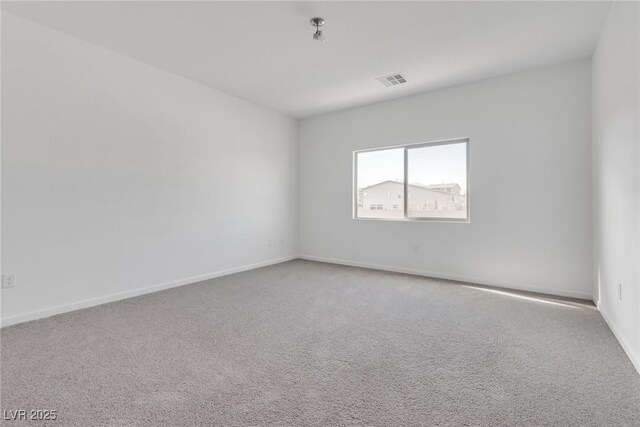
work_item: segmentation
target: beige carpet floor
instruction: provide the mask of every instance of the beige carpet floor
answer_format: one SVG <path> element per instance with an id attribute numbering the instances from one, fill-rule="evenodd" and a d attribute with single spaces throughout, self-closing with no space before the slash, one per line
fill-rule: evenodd
<path id="1" fill-rule="evenodd" d="M 440 280 L 297 260 L 6 328 L 1 331 L 1 409 L 56 409 L 59 419 L 46 425 L 73 426 L 173 426 L 294 425 L 335 426 L 339 425 L 438 426 L 640 426 L 640 377 L 595 308 L 569 301 L 520 297 Z M 7 426 L 30 425 L 25 421 L 4 421 Z"/>

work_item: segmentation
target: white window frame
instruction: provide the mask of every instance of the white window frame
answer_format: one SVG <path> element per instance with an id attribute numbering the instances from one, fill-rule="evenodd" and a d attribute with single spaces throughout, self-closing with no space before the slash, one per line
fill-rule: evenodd
<path id="1" fill-rule="evenodd" d="M 445 222 L 470 223 L 470 169 L 469 165 L 470 153 L 470 137 L 449 139 L 433 141 L 424 143 L 416 143 L 375 148 L 358 150 L 353 151 L 353 201 L 352 205 L 353 209 L 352 216 L 353 220 L 373 220 L 392 221 Z M 408 217 L 408 154 L 409 150 L 419 148 L 442 145 L 460 144 L 461 143 L 466 143 L 466 218 L 430 217 Z M 358 154 L 363 153 L 389 150 L 391 149 L 403 149 L 404 157 L 404 173 L 403 177 L 404 183 L 403 199 L 404 207 L 404 218 L 378 218 L 358 217 L 358 184 L 357 180 L 358 172 Z"/>

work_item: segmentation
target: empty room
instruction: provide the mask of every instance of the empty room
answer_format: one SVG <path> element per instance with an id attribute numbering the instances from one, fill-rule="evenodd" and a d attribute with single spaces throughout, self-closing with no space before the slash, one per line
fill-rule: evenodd
<path id="1" fill-rule="evenodd" d="M 81 1 L 2 1 L 1 9 L 0 424 L 10 426 L 586 426 L 640 426 L 640 1 Z"/>

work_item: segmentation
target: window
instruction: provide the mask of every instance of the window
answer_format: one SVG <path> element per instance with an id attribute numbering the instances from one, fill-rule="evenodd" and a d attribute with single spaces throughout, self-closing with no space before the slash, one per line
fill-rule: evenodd
<path id="1" fill-rule="evenodd" d="M 354 152 L 355 200 L 354 218 L 409 219 L 468 221 L 469 217 L 468 188 L 468 139 L 463 139 L 452 140 Z"/>
<path id="2" fill-rule="evenodd" d="M 392 210 L 392 204 L 403 205 L 402 196 L 402 191 L 404 171 L 404 148 L 394 148 L 356 153 L 357 169 L 356 173 L 357 187 L 357 217 L 364 218 L 403 219 L 405 210 Z"/>

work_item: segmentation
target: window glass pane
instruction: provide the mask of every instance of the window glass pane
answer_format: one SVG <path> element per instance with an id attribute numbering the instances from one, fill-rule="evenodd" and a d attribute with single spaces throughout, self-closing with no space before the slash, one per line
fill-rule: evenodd
<path id="1" fill-rule="evenodd" d="M 404 150 L 401 148 L 357 153 L 357 171 L 356 184 L 357 190 L 356 199 L 357 208 L 356 216 L 360 218 L 389 218 L 400 219 L 404 218 L 403 178 L 404 174 Z"/>
<path id="2" fill-rule="evenodd" d="M 417 218 L 444 218 L 467 219 L 467 164 L 466 143 L 455 143 L 453 144 L 437 145 L 414 148 L 408 148 L 408 209 L 407 216 Z"/>

